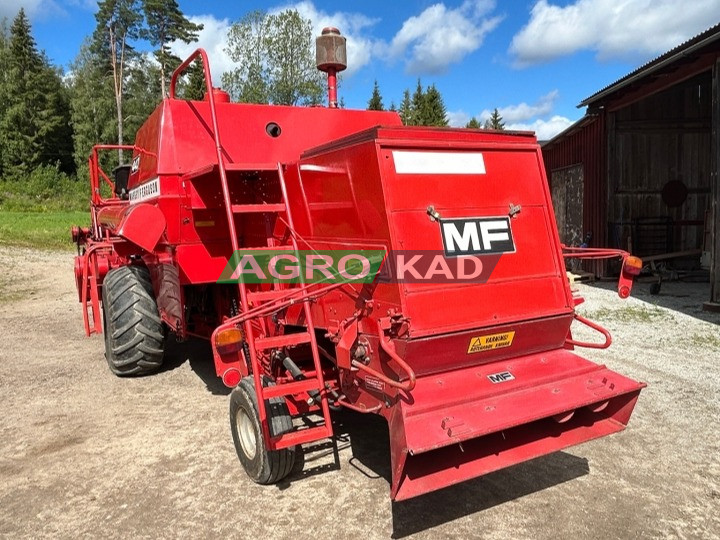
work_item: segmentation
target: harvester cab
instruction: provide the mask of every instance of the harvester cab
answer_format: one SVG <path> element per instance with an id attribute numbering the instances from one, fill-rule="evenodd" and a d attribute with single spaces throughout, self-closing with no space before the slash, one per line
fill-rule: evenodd
<path id="1" fill-rule="evenodd" d="M 140 129 L 133 147 L 125 191 L 99 168 L 98 152 L 120 149 L 115 146 L 96 146 L 90 159 L 92 227 L 72 231 L 79 248 L 75 273 L 87 334 L 105 332 L 106 359 L 116 375 L 146 374 L 161 366 L 166 333 L 210 339 L 216 372 L 231 391 L 231 429 L 238 456 L 248 475 L 258 483 L 275 483 L 291 473 L 297 446 L 333 436 L 332 408 L 384 416 L 389 425 L 393 500 L 404 500 L 625 428 L 643 385 L 577 355 L 575 347 L 607 348 L 611 334 L 574 311 L 581 300 L 573 295 L 566 275 L 565 258 L 621 259 L 618 296 L 626 298 L 642 262 L 623 251 L 565 247 L 560 243 L 540 150 L 533 134 L 403 126 L 397 113 L 337 109 L 336 73 L 345 67 L 345 41 L 336 29 L 325 29 L 318 39 L 318 67 L 328 74 L 328 107 L 293 107 L 231 103 L 228 95 L 212 85 L 205 51 L 197 50 L 173 74 L 169 95 Z M 178 78 L 195 59 L 204 65 L 206 100 L 189 102 L 175 95 Z M 601 340 L 585 344 L 572 338 L 573 322 L 596 329 Z M 113 188 L 109 199 L 101 196 L 101 181 Z"/>

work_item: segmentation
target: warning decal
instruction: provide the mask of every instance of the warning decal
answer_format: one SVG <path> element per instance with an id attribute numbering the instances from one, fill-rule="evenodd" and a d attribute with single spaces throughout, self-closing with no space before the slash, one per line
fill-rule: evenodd
<path id="1" fill-rule="evenodd" d="M 469 354 L 507 347 L 511 346 L 515 335 L 515 331 L 511 331 L 497 334 L 474 337 L 470 341 L 467 353 Z"/>

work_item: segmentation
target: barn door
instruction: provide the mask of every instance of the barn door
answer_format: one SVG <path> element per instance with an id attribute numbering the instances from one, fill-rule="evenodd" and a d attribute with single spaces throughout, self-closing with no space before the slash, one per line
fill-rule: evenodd
<path id="1" fill-rule="evenodd" d="M 563 243 L 569 246 L 579 246 L 583 243 L 585 234 L 583 230 L 583 164 L 578 164 L 571 166 L 551 171 L 551 194 L 560 238 Z"/>

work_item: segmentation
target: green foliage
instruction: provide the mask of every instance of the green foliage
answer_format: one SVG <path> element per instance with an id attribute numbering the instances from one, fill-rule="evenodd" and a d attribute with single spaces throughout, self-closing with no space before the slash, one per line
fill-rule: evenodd
<path id="1" fill-rule="evenodd" d="M 368 103 L 367 109 L 370 110 L 382 111 L 385 110 L 384 107 L 382 97 L 380 93 L 379 86 L 377 80 L 375 80 L 372 95 Z"/>
<path id="2" fill-rule="evenodd" d="M 186 99 L 199 101 L 204 99 L 206 88 L 202 63 L 197 60 L 188 68 L 186 84 L 183 85 L 183 95 Z"/>
<path id="3" fill-rule="evenodd" d="M 161 97 L 166 96 L 166 82 L 170 73 L 180 64 L 181 60 L 170 52 L 170 44 L 176 41 L 181 41 L 185 43 L 189 43 L 197 41 L 199 31 L 202 30 L 203 26 L 192 23 L 182 14 L 176 0 L 144 0 L 143 4 L 147 27 L 141 34 L 156 48 L 154 55 L 160 66 L 160 75 Z"/>
<path id="4" fill-rule="evenodd" d="M 314 56 L 314 43 L 311 21 L 303 19 L 296 10 L 286 10 L 276 14 L 269 14 L 259 11 L 251 12 L 238 22 L 233 24 L 229 30 L 227 52 L 238 65 L 235 69 L 223 75 L 222 83 L 236 101 L 251 103 L 269 103 L 287 105 L 318 105 L 323 99 L 323 76 L 315 69 Z"/>
<path id="5" fill-rule="evenodd" d="M 87 209 L 90 192 L 89 183 L 77 180 L 63 172 L 57 166 L 41 165 L 35 169 L 22 181 L 0 181 L 0 211 L 11 211 L 38 212 L 80 210 Z"/>
<path id="6" fill-rule="evenodd" d="M 476 129 L 481 129 L 482 127 L 480 123 L 475 116 L 466 124 L 465 128 Z"/>
<path id="7" fill-rule="evenodd" d="M 115 103 L 111 79 L 107 75 L 106 62 L 93 51 L 90 41 L 86 41 L 75 60 L 71 66 L 70 93 L 71 115 L 73 127 L 74 159 L 78 171 L 86 165 L 93 145 L 101 143 L 111 144 L 117 142 L 117 129 Z M 105 162 L 104 167 L 110 168 L 111 163 Z"/>
<path id="8" fill-rule="evenodd" d="M 124 127 L 128 141 L 134 141 L 137 131 L 161 101 L 161 68 L 146 55 L 136 57 L 128 69 L 126 84 L 126 95 L 124 99 Z"/>
<path id="9" fill-rule="evenodd" d="M 103 0 L 98 3 L 98 11 L 95 16 L 97 23 L 93 36 L 92 52 L 109 67 L 108 74 L 111 78 L 117 121 L 117 143 L 123 145 L 125 140 L 123 104 L 126 88 L 127 66 L 137 56 L 131 42 L 140 38 L 142 30 L 142 17 L 140 13 L 138 0 Z M 118 155 L 119 162 L 123 162 L 123 152 L 119 150 Z"/>
<path id="10" fill-rule="evenodd" d="M 50 64 L 45 55 L 37 50 L 25 12 L 21 8 L 11 27 L 9 37 L 3 37 L 0 58 L 0 71 L 2 78 L 0 85 L 0 98 L 2 105 L 0 112 L 0 150 L 3 178 L 22 178 L 31 170 L 42 164 L 59 163 L 63 170 L 71 172 L 73 168 L 68 94 L 62 84 L 59 74 Z"/>
<path id="11" fill-rule="evenodd" d="M 485 122 L 484 127 L 485 129 L 504 130 L 505 128 L 505 124 L 497 108 L 495 108 L 491 116 Z"/>

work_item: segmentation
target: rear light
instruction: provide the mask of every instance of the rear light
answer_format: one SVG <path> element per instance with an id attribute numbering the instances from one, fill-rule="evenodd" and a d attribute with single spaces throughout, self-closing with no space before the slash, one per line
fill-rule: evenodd
<path id="1" fill-rule="evenodd" d="M 624 260 L 622 272 L 629 275 L 635 276 L 639 275 L 642 270 L 643 265 L 642 260 L 638 257 L 633 256 L 629 256 Z"/>
<path id="2" fill-rule="evenodd" d="M 232 327 L 222 330 L 217 333 L 215 337 L 215 348 L 220 355 L 228 354 L 236 352 L 241 348 L 244 338 L 243 333 L 240 329 Z"/>
<path id="3" fill-rule="evenodd" d="M 224 372 L 222 376 L 222 380 L 225 386 L 229 388 L 233 388 L 238 385 L 241 379 L 241 374 L 239 370 L 235 368 L 230 368 Z"/>

